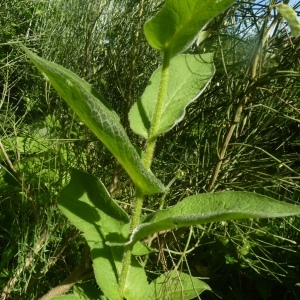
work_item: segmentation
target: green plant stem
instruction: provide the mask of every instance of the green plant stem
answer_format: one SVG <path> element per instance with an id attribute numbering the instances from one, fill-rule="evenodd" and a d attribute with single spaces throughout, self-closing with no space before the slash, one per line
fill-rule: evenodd
<path id="1" fill-rule="evenodd" d="M 176 265 L 175 269 L 178 270 L 184 259 L 186 259 L 186 255 L 188 251 L 188 248 L 190 244 L 193 232 L 193 227 L 190 227 L 190 230 L 189 235 L 187 241 L 185 245 L 184 251 L 183 251 L 179 260 L 177 264 Z"/>
<path id="2" fill-rule="evenodd" d="M 158 130 L 162 112 L 164 98 L 166 93 L 169 75 L 170 56 L 168 52 L 165 52 L 163 58 L 163 62 L 161 78 L 160 86 L 152 122 L 150 130 L 149 137 L 147 145 L 143 162 L 145 168 L 150 169 L 154 151 L 157 138 L 157 130 Z M 124 293 L 125 285 L 129 269 L 131 262 L 132 248 L 127 248 L 125 251 L 123 260 L 122 269 L 120 276 L 119 283 L 119 293 L 122 299 L 124 298 Z M 131 224 L 130 229 L 130 234 L 134 229 L 139 223 L 140 218 L 143 204 L 143 194 L 138 188 L 136 191 L 136 200 L 134 209 L 134 213 Z"/>
<path id="3" fill-rule="evenodd" d="M 155 108 L 152 123 L 149 132 L 149 137 L 146 148 L 144 158 L 144 166 L 149 169 L 150 168 L 157 138 L 157 130 L 158 130 L 162 112 L 163 104 L 167 88 L 169 75 L 169 67 L 171 58 L 169 53 L 165 51 L 163 58 L 163 63 L 161 77 L 160 85 L 157 99 Z"/>
<path id="4" fill-rule="evenodd" d="M 124 292 L 127 276 L 131 262 L 132 248 L 129 248 L 125 251 L 122 265 L 122 269 L 119 280 L 119 292 L 121 299 L 124 299 Z"/>
<path id="5" fill-rule="evenodd" d="M 119 280 L 119 293 L 122 299 L 124 298 L 124 293 L 125 285 L 130 264 L 131 264 L 132 247 L 128 247 L 125 251 L 122 266 L 122 268 Z M 143 201 L 143 193 L 138 189 L 137 188 L 136 195 L 136 200 L 134 208 L 134 212 L 130 227 L 130 234 L 136 226 L 137 226 L 139 222 L 142 209 Z"/>
<path id="6" fill-rule="evenodd" d="M 136 194 L 136 200 L 134 208 L 134 213 L 131 224 L 130 231 L 131 233 L 133 230 L 139 223 L 140 218 L 142 210 L 143 200 L 143 196 L 144 196 L 142 192 L 141 191 L 137 189 Z"/>

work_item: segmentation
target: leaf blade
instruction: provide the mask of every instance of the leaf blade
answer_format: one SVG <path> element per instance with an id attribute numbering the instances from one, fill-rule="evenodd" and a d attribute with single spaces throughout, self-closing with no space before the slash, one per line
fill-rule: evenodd
<path id="1" fill-rule="evenodd" d="M 135 229 L 126 245 L 133 245 L 139 240 L 156 232 L 182 227 L 212 222 L 236 219 L 253 218 L 270 218 L 292 216 L 300 215 L 300 205 L 294 205 L 280 201 L 275 200 L 266 196 L 247 192 L 235 192 L 230 191 L 224 192 L 201 194 L 188 197 L 184 199 L 179 203 L 172 207 L 164 210 L 158 211 L 146 217 Z"/>
<path id="2" fill-rule="evenodd" d="M 140 158 L 120 123 L 118 117 L 109 107 L 106 101 L 86 82 L 70 71 L 54 63 L 48 61 L 36 55 L 23 46 L 22 48 L 33 63 L 49 80 L 58 93 L 102 142 L 119 161 L 131 178 L 137 187 L 146 195 L 164 192 L 164 187 L 160 181 L 149 171 L 144 167 Z"/>
<path id="3" fill-rule="evenodd" d="M 171 57 L 175 56 L 176 54 L 185 50 L 193 41 L 199 32 L 211 19 L 219 14 L 231 5 L 235 0 L 184 0 L 166 0 L 166 1 L 161 10 L 151 19 L 144 25 L 144 33 L 150 46 L 157 50 L 169 53 Z"/>
<path id="4" fill-rule="evenodd" d="M 118 289 L 118 276 L 117 267 L 121 262 L 115 261 L 111 247 L 107 246 L 101 241 L 94 243 L 89 243 L 91 251 L 91 255 L 93 263 L 93 267 L 96 280 L 102 291 L 108 299 L 115 300 L 122 300 L 119 294 Z"/>
<path id="5" fill-rule="evenodd" d="M 71 179 L 69 183 L 61 192 L 58 199 L 58 205 L 60 210 L 65 214 L 72 224 L 82 231 L 85 238 L 89 241 L 98 241 L 101 234 L 106 239 L 114 233 L 116 235 L 121 239 L 121 231 L 124 226 L 129 223 L 129 217 L 124 210 L 119 207 L 109 195 L 105 187 L 99 179 L 92 175 L 76 169 L 72 169 L 71 174 Z"/>
<path id="6" fill-rule="evenodd" d="M 92 251 L 93 265 L 96 279 L 99 285 L 108 298 L 114 300 L 121 300 L 118 292 L 119 288 L 117 274 L 120 274 L 122 267 L 122 262 L 124 251 L 124 247 L 110 247 L 102 243 L 93 243 L 91 247 Z M 131 259 L 131 263 L 125 285 L 124 294 L 125 298 L 129 300 L 145 300 L 149 292 L 149 286 L 144 268 L 139 263 L 134 256 Z"/>
<path id="7" fill-rule="evenodd" d="M 170 63 L 170 72 L 166 96 L 164 100 L 162 112 L 159 127 L 156 134 L 160 135 L 170 130 L 184 118 L 186 107 L 196 99 L 205 89 L 211 80 L 215 72 L 215 68 L 213 62 L 213 53 L 207 53 L 200 55 L 179 55 L 172 59 Z M 149 138 L 148 134 L 154 117 L 154 113 L 156 102 L 155 95 L 158 94 L 160 79 L 162 68 L 160 67 L 153 73 L 145 90 L 141 98 L 134 104 L 129 113 L 130 126 L 134 132 L 146 138 Z"/>
<path id="8" fill-rule="evenodd" d="M 176 270 L 173 270 L 168 273 L 161 274 L 158 278 L 151 282 L 150 286 L 150 290 L 149 299 L 169 299 L 176 300 L 187 299 L 191 299 L 196 297 L 206 290 L 211 290 L 211 288 L 204 282 L 195 277 L 191 276 L 187 274 Z"/>
<path id="9" fill-rule="evenodd" d="M 119 293 L 119 281 L 118 274 L 120 274 L 122 267 L 122 260 L 124 251 L 124 247 L 110 247 L 105 243 L 108 241 L 121 242 L 126 240 L 122 230 L 124 226 L 128 227 L 129 221 L 129 217 L 124 210 L 121 209 L 109 195 L 103 184 L 99 179 L 92 175 L 79 170 L 73 169 L 71 173 L 71 179 L 69 183 L 61 192 L 59 196 L 58 203 L 59 208 L 68 218 L 73 225 L 82 231 L 91 249 L 95 277 L 104 294 L 111 300 L 121 300 Z M 129 274 L 126 281 L 125 288 L 125 296 L 129 299 L 144 299 L 149 287 L 145 271 L 133 256 L 129 270 Z M 143 288 L 140 291 L 139 286 Z"/>

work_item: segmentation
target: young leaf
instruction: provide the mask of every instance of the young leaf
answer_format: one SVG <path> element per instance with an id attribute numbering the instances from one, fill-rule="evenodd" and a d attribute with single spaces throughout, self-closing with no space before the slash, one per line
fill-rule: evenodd
<path id="1" fill-rule="evenodd" d="M 130 141 L 126 133 L 121 125 L 117 116 L 109 107 L 107 103 L 99 94 L 95 92 L 90 85 L 70 71 L 56 64 L 43 59 L 29 51 L 26 47 L 21 46 L 31 60 L 39 70 L 42 73 L 46 76 L 58 93 L 69 105 L 83 121 L 111 152 L 116 157 L 127 172 L 137 187 L 146 195 L 163 192 L 164 188 L 162 184 L 150 171 L 146 170 L 142 163 L 140 158 Z"/>
<path id="2" fill-rule="evenodd" d="M 196 297 L 206 290 L 211 290 L 211 288 L 204 282 L 196 278 L 185 273 L 180 272 L 175 270 L 170 271 L 172 272 L 162 274 L 150 284 L 150 294 L 148 300 L 152 299 L 154 300 L 159 299 L 172 300 L 191 299 Z"/>
<path id="3" fill-rule="evenodd" d="M 298 19 L 297 14 L 294 10 L 293 8 L 286 4 L 279 4 L 274 6 L 276 7 L 276 8 L 283 17 L 286 20 L 289 25 L 291 29 L 291 32 L 294 37 L 296 37 L 300 36 L 300 23 Z"/>
<path id="4" fill-rule="evenodd" d="M 166 0 L 166 1 L 161 10 L 151 19 L 145 24 L 144 31 L 145 35 L 150 46 L 157 50 L 167 53 L 172 57 L 188 48 L 199 32 L 211 19 L 219 14 L 232 4 L 235 0 Z"/>
<path id="5" fill-rule="evenodd" d="M 158 211 L 146 217 L 141 224 L 136 227 L 126 245 L 132 245 L 138 241 L 156 232 L 181 227 L 226 220 L 249 218 L 270 218 L 291 216 L 300 215 L 300 205 L 294 205 L 272 199 L 272 198 L 254 193 L 227 191 L 224 192 L 200 194 L 188 197 L 183 200 L 179 203 L 172 207 L 167 209 Z"/>
<path id="6" fill-rule="evenodd" d="M 180 55 L 173 58 L 170 63 L 169 77 L 167 90 L 163 105 L 163 109 L 158 130 L 155 134 L 159 135 L 165 133 L 171 129 L 184 118 L 186 106 L 196 99 L 204 90 L 212 78 L 215 72 L 215 68 L 213 62 L 213 53 L 198 55 Z M 148 139 L 149 130 L 152 123 L 159 87 L 162 69 L 160 66 L 150 78 L 149 83 L 140 99 L 134 104 L 129 113 L 130 126 L 134 132 Z"/>

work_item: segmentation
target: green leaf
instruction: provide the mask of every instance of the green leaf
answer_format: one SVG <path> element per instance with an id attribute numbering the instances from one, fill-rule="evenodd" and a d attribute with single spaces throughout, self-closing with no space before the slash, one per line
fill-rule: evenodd
<path id="1" fill-rule="evenodd" d="M 121 241 L 125 239 L 121 232 L 122 228 L 129 222 L 129 217 L 114 201 L 109 195 L 101 181 L 94 176 L 78 170 L 73 169 L 71 173 L 71 179 L 69 183 L 61 192 L 58 199 L 58 205 L 61 210 L 68 218 L 73 225 L 82 231 L 91 249 L 94 271 L 96 280 L 104 294 L 111 300 L 121 300 L 118 291 L 118 274 L 112 248 L 103 243 L 109 238 Z"/>
<path id="2" fill-rule="evenodd" d="M 162 115 L 157 133 L 157 135 L 165 133 L 171 129 L 184 118 L 186 106 L 196 99 L 200 95 L 212 78 L 215 72 L 215 68 L 213 62 L 213 53 L 198 55 L 181 55 L 177 56 L 171 60 L 170 65 L 169 78 L 167 90 L 163 105 Z M 135 103 L 129 113 L 130 126 L 134 132 L 148 139 L 148 134 L 153 118 L 161 77 L 162 68 L 160 66 L 150 78 L 149 83 L 139 101 Z"/>
<path id="3" fill-rule="evenodd" d="M 132 250 L 132 254 L 137 256 L 146 255 L 154 252 L 158 252 L 159 251 L 155 249 L 143 244 L 144 243 L 138 242 L 134 245 L 134 246 Z"/>
<path id="4" fill-rule="evenodd" d="M 132 245 L 136 242 L 156 232 L 182 227 L 212 222 L 236 219 L 253 218 L 270 218 L 291 216 L 300 215 L 300 205 L 294 205 L 272 199 L 272 198 L 254 193 L 244 192 L 239 192 L 227 191 L 229 192 L 208 193 L 191 196 L 186 198 L 179 203 L 172 207 L 167 209 L 158 211 L 146 217 L 141 224 L 136 227 L 126 245 Z"/>
<path id="5" fill-rule="evenodd" d="M 279 4 L 274 6 L 276 7 L 276 8 L 283 17 L 286 20 L 289 25 L 291 29 L 291 34 L 295 37 L 296 37 L 300 36 L 300 24 L 296 11 L 290 6 L 286 4 Z"/>
<path id="6" fill-rule="evenodd" d="M 118 278 L 117 274 L 120 274 L 122 266 L 122 262 L 124 251 L 124 247 L 110 247 L 105 244 L 99 242 L 91 245 L 91 249 L 94 271 L 97 282 L 107 297 L 111 300 L 121 300 L 118 292 L 119 288 L 118 283 Z M 125 286 L 124 295 L 127 300 L 142 300 L 146 299 L 149 292 L 149 285 L 147 281 L 147 277 L 143 267 L 139 263 L 134 256 L 132 256 L 128 274 Z"/>
<path id="7" fill-rule="evenodd" d="M 125 211 L 121 209 L 109 195 L 104 186 L 99 179 L 92 175 L 75 169 L 71 171 L 71 179 L 68 185 L 61 191 L 58 201 L 58 205 L 62 212 L 66 215 L 73 225 L 82 231 L 84 236 L 87 240 L 91 250 L 94 271 L 96 280 L 104 294 L 111 300 L 121 300 L 118 291 L 118 275 L 121 272 L 124 247 L 114 247 L 112 248 L 105 244 L 106 241 L 123 242 L 126 240 L 122 230 L 124 227 L 128 228 L 129 218 Z M 148 291 L 149 287 L 144 269 L 139 264 L 136 259 L 132 256 L 132 263 L 129 269 L 129 273 L 125 287 L 125 294 L 130 299 L 142 299 Z M 131 298 L 132 289 L 139 298 Z M 143 288 L 138 292 L 138 286 Z"/>
<path id="8" fill-rule="evenodd" d="M 105 298 L 105 297 L 101 291 L 100 290 L 100 289 L 95 286 L 94 282 L 90 281 L 86 282 L 84 282 L 76 283 L 73 287 L 73 291 L 74 295 L 78 296 L 80 299 L 85 300 L 100 300 Z"/>
<path id="9" fill-rule="evenodd" d="M 128 276 L 126 281 L 124 295 L 127 300 L 143 300 L 147 299 L 147 294 L 148 296 L 150 286 L 147 280 L 147 277 L 144 269 L 133 255 L 131 259 L 131 264 L 129 270 Z M 113 249 L 115 248 L 114 246 Z"/>
<path id="10" fill-rule="evenodd" d="M 94 243 L 89 243 L 91 250 L 91 254 L 93 262 L 93 267 L 96 280 L 101 289 L 106 296 L 110 300 L 122 300 L 119 294 L 118 275 L 117 265 L 121 265 L 121 259 L 118 261 L 116 261 L 111 248 L 101 241 Z M 114 250 L 117 251 L 117 249 Z"/>
<path id="11" fill-rule="evenodd" d="M 144 32 L 150 46 L 157 50 L 167 53 L 172 57 L 188 48 L 196 37 L 199 32 L 211 19 L 219 14 L 232 4 L 234 0 L 166 0 L 166 1 L 161 10 L 151 19 L 144 25 Z"/>
<path id="12" fill-rule="evenodd" d="M 124 210 L 121 209 L 109 195 L 106 189 L 100 180 L 92 175 L 72 168 L 71 175 L 71 179 L 69 183 L 61 192 L 58 199 L 58 205 L 60 209 L 68 218 L 72 224 L 82 231 L 84 236 L 88 242 L 98 242 L 101 236 L 106 239 L 123 239 L 121 231 L 125 224 L 129 223 L 129 217 Z"/>
<path id="13" fill-rule="evenodd" d="M 111 152 L 116 157 L 127 172 L 137 187 L 146 195 L 163 192 L 164 188 L 161 182 L 149 171 L 145 169 L 140 158 L 119 121 L 118 117 L 112 110 L 104 99 L 90 85 L 70 71 L 56 64 L 43 59 L 29 51 L 26 47 L 22 46 L 23 49 L 34 64 L 46 77 L 51 83 L 58 93 Z"/>
<path id="14" fill-rule="evenodd" d="M 184 273 L 173 270 L 171 272 L 163 274 L 153 281 L 150 285 L 151 292 L 148 299 L 155 300 L 157 299 L 172 300 L 191 299 L 196 297 L 204 291 L 207 290 L 211 290 L 211 288 L 204 282 L 194 277 Z"/>

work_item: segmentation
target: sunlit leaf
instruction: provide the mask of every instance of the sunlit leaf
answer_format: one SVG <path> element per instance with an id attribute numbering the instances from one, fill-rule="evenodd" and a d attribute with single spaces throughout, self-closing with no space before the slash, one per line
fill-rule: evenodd
<path id="1" fill-rule="evenodd" d="M 192 299 L 200 295 L 203 291 L 211 289 L 206 283 L 199 279 L 182 272 L 174 270 L 172 271 L 161 275 L 150 284 L 150 288 L 151 294 L 149 295 L 149 299 L 179 300 L 186 299 Z"/>
<path id="2" fill-rule="evenodd" d="M 86 82 L 70 71 L 54 63 L 48 61 L 36 55 L 23 46 L 22 47 L 27 55 L 39 70 L 42 73 L 46 76 L 58 93 L 103 143 L 119 161 L 132 179 L 136 186 L 146 195 L 163 192 L 164 188 L 161 182 L 149 171 L 144 167 L 140 158 L 134 147 L 131 143 L 116 114 L 109 106 L 107 102 Z"/>
<path id="3" fill-rule="evenodd" d="M 287 22 L 289 25 L 291 29 L 291 34 L 295 37 L 296 37 L 300 36 L 300 22 L 299 22 L 297 14 L 294 9 L 290 6 L 286 4 L 279 4 L 275 6 L 276 8 L 283 17 Z"/>
<path id="4" fill-rule="evenodd" d="M 95 277 L 104 294 L 111 300 L 121 300 L 118 291 L 118 277 L 121 271 L 124 247 L 116 247 L 112 248 L 105 244 L 106 241 L 115 241 L 124 242 L 126 238 L 123 234 L 122 230 L 124 226 L 128 227 L 129 217 L 124 210 L 121 209 L 110 196 L 101 181 L 93 175 L 77 170 L 73 169 L 71 173 L 71 179 L 69 183 L 61 192 L 59 196 L 58 203 L 61 210 L 68 218 L 72 224 L 82 231 L 91 249 Z M 140 265 L 133 256 L 125 287 L 125 295 L 129 295 L 128 299 L 136 299 L 131 297 L 132 289 L 134 290 L 137 298 L 142 300 L 149 287 L 144 269 Z M 144 287 L 137 293 L 137 286 Z"/>
<path id="5" fill-rule="evenodd" d="M 203 91 L 214 75 L 215 69 L 213 62 L 213 53 L 198 55 L 179 55 L 171 60 L 167 90 L 163 105 L 161 117 L 156 135 L 163 134 L 171 129 L 184 118 L 186 106 L 195 100 Z M 148 133 L 154 117 L 154 112 L 160 83 L 162 68 L 160 67 L 154 72 L 149 81 L 149 83 L 141 98 L 133 106 L 129 113 L 130 126 L 134 132 L 148 139 Z"/>
<path id="6" fill-rule="evenodd" d="M 291 216 L 300 215 L 300 205 L 294 205 L 273 199 L 259 194 L 246 192 L 237 192 L 230 191 L 224 192 L 200 194 L 188 197 L 184 199 L 173 207 L 158 211 L 146 217 L 141 224 L 137 226 L 133 232 L 127 245 L 131 245 L 140 240 L 156 232 L 181 227 L 226 220 L 250 218 L 270 218 Z"/>
<path id="7" fill-rule="evenodd" d="M 164 52 L 168 52 L 171 58 L 172 57 L 188 48 L 197 36 L 200 30 L 214 17 L 223 11 L 235 1 L 233 0 L 166 0 L 165 4 L 157 14 L 145 24 L 144 32 L 148 42 L 154 49 Z"/>

